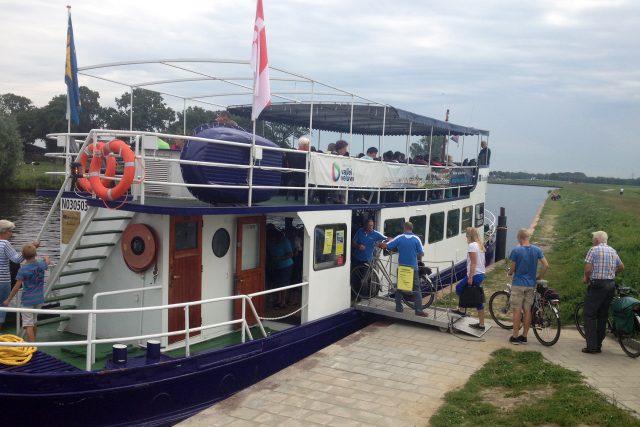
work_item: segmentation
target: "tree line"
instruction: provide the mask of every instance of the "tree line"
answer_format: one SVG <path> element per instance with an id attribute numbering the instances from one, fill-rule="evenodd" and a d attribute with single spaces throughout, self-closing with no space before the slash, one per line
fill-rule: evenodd
<path id="1" fill-rule="evenodd" d="M 44 139 L 48 133 L 61 133 L 67 131 L 67 121 L 66 116 L 67 102 L 65 94 L 55 95 L 44 107 L 36 107 L 29 98 L 11 93 L 0 94 L 0 150 L 3 154 L 0 164 L 0 179 L 13 176 L 16 166 L 23 157 L 24 150 L 37 139 Z M 183 134 L 185 112 L 187 136 L 191 134 L 191 130 L 202 124 L 212 122 L 217 115 L 217 111 L 209 110 L 196 106 L 190 106 L 184 111 L 175 111 L 167 105 L 161 94 L 149 90 L 134 88 L 133 93 L 133 130 L 178 134 Z M 93 129 L 115 129 L 125 130 L 130 128 L 131 92 L 125 92 L 120 96 L 115 98 L 115 107 L 111 106 L 103 107 L 100 103 L 100 93 L 82 85 L 80 91 L 81 108 L 79 125 L 71 124 L 71 133 L 86 133 Z M 291 139 L 304 135 L 309 129 L 267 122 L 258 122 L 255 132 L 284 148 L 291 148 Z M 251 131 L 252 125 L 250 119 L 232 116 L 239 126 Z M 46 139 L 47 151 L 56 151 L 56 141 Z"/>
<path id="2" fill-rule="evenodd" d="M 491 171 L 489 175 L 490 179 L 521 180 L 533 180 L 556 181 L 562 181 L 578 183 L 593 183 L 617 185 L 640 185 L 640 178 L 632 178 L 626 179 L 622 178 L 602 177 L 590 177 L 581 172 L 565 172 L 543 173 L 514 172 L 496 171 Z"/>

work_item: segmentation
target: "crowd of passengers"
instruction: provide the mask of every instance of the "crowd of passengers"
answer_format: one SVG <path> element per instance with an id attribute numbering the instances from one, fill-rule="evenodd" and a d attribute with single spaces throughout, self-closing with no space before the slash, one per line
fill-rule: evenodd
<path id="1" fill-rule="evenodd" d="M 453 156 L 448 155 L 446 161 L 442 161 L 439 157 L 433 156 L 430 162 L 422 155 L 417 155 L 412 158 L 399 151 L 388 150 L 380 156 L 377 148 L 372 146 L 367 149 L 366 153 L 360 153 L 355 157 L 360 159 L 367 160 L 380 161 L 392 163 L 402 163 L 422 165 L 445 166 L 468 166 L 487 165 L 490 154 L 486 141 L 481 142 L 482 149 L 477 161 L 474 159 L 464 159 L 463 162 L 454 162 Z M 344 140 L 339 140 L 328 145 L 326 153 L 329 154 L 350 157 L 348 149 L 348 142 Z M 289 152 L 285 158 L 285 166 L 293 168 L 304 168 L 304 162 L 305 156 L 298 156 Z M 324 153 L 310 145 L 310 139 L 304 136 L 298 139 L 298 150 Z"/>

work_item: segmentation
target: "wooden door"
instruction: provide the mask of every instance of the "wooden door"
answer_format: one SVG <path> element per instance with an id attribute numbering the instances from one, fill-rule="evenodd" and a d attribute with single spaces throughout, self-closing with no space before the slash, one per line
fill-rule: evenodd
<path id="1" fill-rule="evenodd" d="M 238 218 L 237 227 L 236 261 L 235 276 L 235 294 L 248 294 L 265 290 L 266 229 L 266 216 L 253 216 L 249 217 Z M 253 303 L 259 316 L 264 316 L 265 296 L 253 298 Z M 242 303 L 238 300 L 234 305 L 235 319 L 242 318 Z M 247 306 L 247 320 L 249 324 L 257 323 L 255 318 Z"/>
<path id="2" fill-rule="evenodd" d="M 173 304 L 201 300 L 202 252 L 202 216 L 171 216 L 170 253 L 169 280 L 169 304 Z M 169 310 L 169 331 L 181 330 L 185 328 L 185 313 L 182 308 Z M 189 327 L 195 327 L 201 326 L 201 305 L 191 306 L 189 312 Z M 185 339 L 184 335 L 169 336 L 169 344 Z M 190 336 L 198 335 L 200 332 L 192 332 Z"/>

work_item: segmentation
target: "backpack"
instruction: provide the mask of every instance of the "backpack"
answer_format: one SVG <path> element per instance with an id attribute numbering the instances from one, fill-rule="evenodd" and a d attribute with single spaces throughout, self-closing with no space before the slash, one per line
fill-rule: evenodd
<path id="1" fill-rule="evenodd" d="M 640 301 L 632 297 L 625 296 L 618 299 L 611 305 L 613 317 L 612 317 L 614 329 L 618 334 L 629 335 L 633 333 L 635 325 L 633 309 L 640 306 Z"/>

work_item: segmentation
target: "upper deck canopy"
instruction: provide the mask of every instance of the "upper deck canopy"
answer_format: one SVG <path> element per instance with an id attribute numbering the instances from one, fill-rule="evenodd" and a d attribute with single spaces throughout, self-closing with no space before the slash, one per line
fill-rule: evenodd
<path id="1" fill-rule="evenodd" d="M 489 131 L 466 127 L 420 115 L 387 105 L 339 103 L 275 103 L 263 110 L 259 119 L 274 122 L 305 127 L 309 127 L 311 107 L 313 110 L 312 124 L 314 129 L 347 133 L 351 132 L 364 135 L 416 135 L 423 136 L 430 135 L 433 128 L 433 135 L 489 135 Z M 228 111 L 232 114 L 244 117 L 251 117 L 251 105 L 229 106 Z M 353 106 L 353 127 L 351 127 L 351 114 Z"/>

